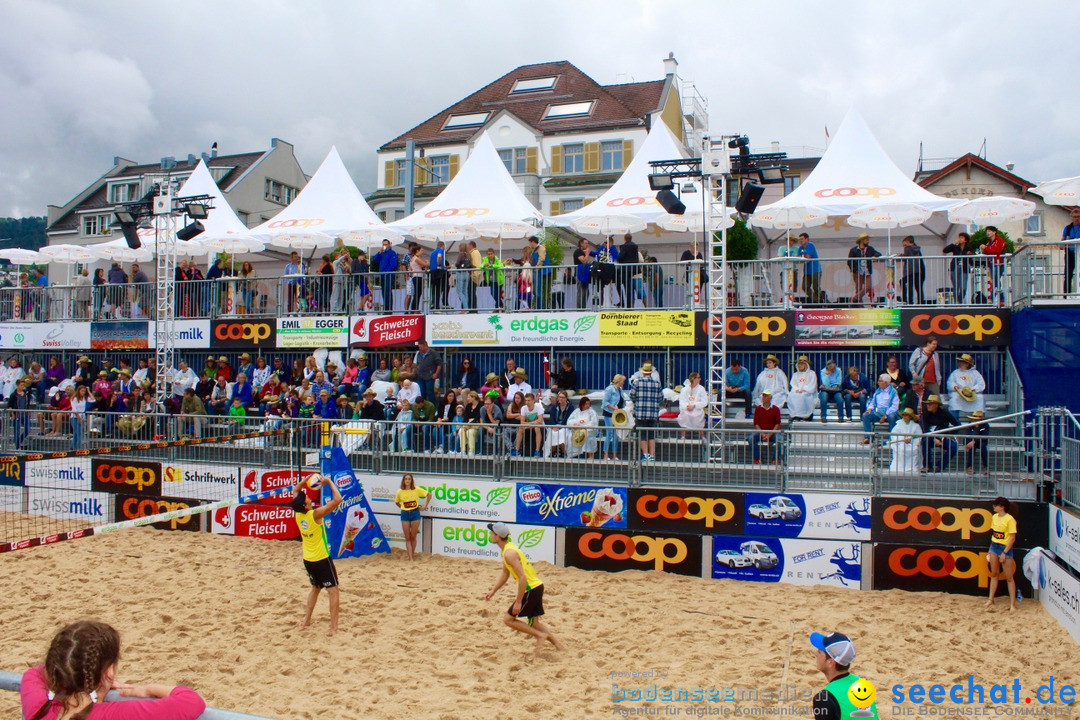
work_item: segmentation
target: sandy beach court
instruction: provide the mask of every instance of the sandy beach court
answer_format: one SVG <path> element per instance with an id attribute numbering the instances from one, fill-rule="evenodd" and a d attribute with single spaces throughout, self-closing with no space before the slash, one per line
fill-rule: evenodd
<path id="1" fill-rule="evenodd" d="M 811 707 L 806 697 L 824 685 L 806 637 L 810 631 L 837 629 L 852 636 L 859 652 L 853 670 L 876 684 L 881 717 L 893 715 L 889 689 L 894 685 L 966 683 L 969 673 L 986 686 L 1019 680 L 1026 692 L 1055 678 L 1055 686 L 1080 683 L 1080 648 L 1037 602 L 1026 600 L 1011 614 L 1004 601 L 987 613 L 980 598 L 932 593 L 864 592 L 688 578 L 660 573 L 598 573 L 536 564 L 545 585 L 546 622 L 568 648 L 533 656 L 533 641 L 504 627 L 499 620 L 514 598 L 506 587 L 488 604 L 479 599 L 495 581 L 499 569 L 495 562 L 424 556 L 409 564 L 402 553 L 338 562 L 342 593 L 341 634 L 327 640 L 328 602 L 321 597 L 313 629 L 299 630 L 307 588 L 298 543 L 141 529 L 10 553 L 0 558 L 2 644 L 0 669 L 19 672 L 41 660 L 53 632 L 67 622 L 90 616 L 114 624 L 123 636 L 122 681 L 184 683 L 198 690 L 212 706 L 280 718 L 572 718 L 611 716 L 620 710 L 677 708 L 679 717 L 692 716 L 692 709 Z M 652 683 L 673 688 L 730 687 L 738 698 L 757 691 L 759 700 L 705 703 L 613 702 L 613 687 L 647 689 Z M 0 692 L 0 717 L 19 717 L 17 694 Z M 791 700 L 761 700 L 784 687 Z M 794 644 L 785 674 L 793 622 Z"/>

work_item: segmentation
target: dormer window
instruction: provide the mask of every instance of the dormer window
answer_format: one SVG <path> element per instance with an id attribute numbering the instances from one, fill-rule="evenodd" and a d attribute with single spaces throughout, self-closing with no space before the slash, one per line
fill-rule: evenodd
<path id="1" fill-rule="evenodd" d="M 546 120 L 586 116 L 590 115 L 594 104 L 593 100 L 585 102 L 581 102 L 551 105 L 547 109 L 543 117 Z"/>
<path id="2" fill-rule="evenodd" d="M 523 79 L 516 81 L 510 92 L 511 95 L 552 90 L 557 80 L 557 76 Z"/>
<path id="3" fill-rule="evenodd" d="M 483 113 L 455 114 L 449 116 L 442 129 L 445 130 L 462 128 L 477 127 L 483 126 L 486 122 L 491 112 L 481 112 Z"/>

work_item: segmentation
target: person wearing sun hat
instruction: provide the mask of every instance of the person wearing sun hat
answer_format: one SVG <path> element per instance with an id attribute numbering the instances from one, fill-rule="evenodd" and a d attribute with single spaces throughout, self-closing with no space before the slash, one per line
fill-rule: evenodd
<path id="1" fill-rule="evenodd" d="M 949 391 L 949 409 L 956 415 L 969 413 L 979 410 L 985 410 L 985 399 L 983 394 L 987 385 L 983 377 L 976 369 L 975 371 L 972 355 L 964 353 L 957 360 L 958 368 L 950 374 L 946 384 Z"/>
<path id="2" fill-rule="evenodd" d="M 939 395 L 929 395 L 925 402 L 925 407 L 922 417 L 922 424 L 923 434 L 935 433 L 932 437 L 923 441 L 923 471 L 929 471 L 932 467 L 931 459 L 935 448 L 941 448 L 941 456 L 939 462 L 933 467 L 937 471 L 941 471 L 946 468 L 957 451 L 956 441 L 942 432 L 959 424 L 955 417 L 946 409 L 941 406 L 941 401 Z"/>
<path id="3" fill-rule="evenodd" d="M 912 472 L 920 469 L 920 437 L 922 430 L 917 420 L 917 414 L 915 410 L 909 407 L 904 409 L 900 414 L 900 418 L 890 431 L 892 455 L 890 471 L 895 472 Z"/>
<path id="4" fill-rule="evenodd" d="M 788 395 L 788 408 L 792 420 L 811 420 L 814 412 L 819 405 L 818 384 L 818 375 L 811 369 L 808 355 L 800 355 L 797 360 L 797 369 L 792 375 L 790 381 L 790 391 Z"/>
<path id="5" fill-rule="evenodd" d="M 771 391 L 771 403 L 778 408 L 782 408 L 786 405 L 789 383 L 786 374 L 778 366 L 780 361 L 775 354 L 768 354 L 765 359 L 765 367 L 757 377 L 753 393 L 754 402 L 760 405 L 762 392 L 766 389 Z"/>
<path id="6" fill-rule="evenodd" d="M 511 403 L 515 395 L 520 394 L 526 395 L 534 390 L 532 386 L 526 381 L 527 373 L 524 369 L 519 367 L 513 371 L 513 380 L 507 389 L 506 394 L 506 400 Z"/>
<path id="7" fill-rule="evenodd" d="M 965 450 L 965 472 L 970 475 L 974 474 L 977 466 L 980 473 L 989 474 L 988 459 L 988 445 L 990 430 L 989 425 L 986 421 L 984 410 L 977 410 L 966 416 L 968 421 L 975 424 L 971 427 L 963 429 L 963 433 L 968 436 L 964 446 Z M 979 461 L 976 465 L 976 454 L 978 454 Z"/>
<path id="8" fill-rule="evenodd" d="M 855 646 L 847 635 L 837 632 L 822 633 L 815 632 L 810 635 L 810 644 L 815 650 L 815 666 L 827 679 L 828 685 L 813 697 L 813 717 L 817 720 L 845 720 L 852 717 L 878 718 L 875 700 L 876 691 L 873 686 L 849 671 L 856 656 Z"/>

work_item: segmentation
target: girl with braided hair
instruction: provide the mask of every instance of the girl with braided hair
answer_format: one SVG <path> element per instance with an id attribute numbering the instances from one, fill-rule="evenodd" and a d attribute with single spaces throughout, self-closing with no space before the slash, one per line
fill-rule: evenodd
<path id="1" fill-rule="evenodd" d="M 120 638 L 118 632 L 108 624 L 88 620 L 74 623 L 63 628 L 53 638 L 43 665 L 30 668 L 22 676 L 20 692 L 24 720 L 196 720 L 207 707 L 201 697 L 189 688 L 183 686 L 155 685 L 136 686 L 115 681 L 120 654 Z M 126 702 L 102 702 L 110 689 L 116 689 L 122 697 L 145 699 Z"/>

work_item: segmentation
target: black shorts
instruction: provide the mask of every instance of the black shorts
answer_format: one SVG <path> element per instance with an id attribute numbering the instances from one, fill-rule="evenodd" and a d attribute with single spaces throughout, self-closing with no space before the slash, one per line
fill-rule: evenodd
<path id="1" fill-rule="evenodd" d="M 314 562 L 310 561 L 304 560 L 304 565 L 308 576 L 312 586 L 323 588 L 330 588 L 338 586 L 338 580 L 335 567 L 331 559 L 328 557 Z"/>
<path id="2" fill-rule="evenodd" d="M 516 617 L 521 618 L 535 618 L 544 615 L 544 611 L 542 602 L 544 586 L 541 585 L 528 591 L 523 595 L 521 610 Z M 513 615 L 513 603 L 508 610 L 508 614 Z"/>

